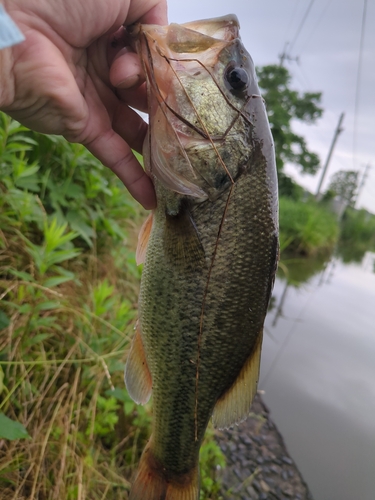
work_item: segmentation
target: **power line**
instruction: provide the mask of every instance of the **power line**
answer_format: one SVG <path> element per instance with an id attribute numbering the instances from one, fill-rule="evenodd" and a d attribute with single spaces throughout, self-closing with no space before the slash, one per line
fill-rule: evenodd
<path id="1" fill-rule="evenodd" d="M 288 38 L 289 33 L 294 20 L 298 9 L 296 8 L 299 1 L 300 0 L 296 0 L 294 6 L 294 10 L 293 8 L 292 14 L 290 18 L 288 26 L 285 32 L 284 39 L 287 40 Z M 285 46 L 286 49 L 286 46 L 289 42 L 286 41 Z"/>
<path id="2" fill-rule="evenodd" d="M 295 61 L 299 63 L 299 58 L 297 57 L 291 57 L 291 52 L 294 45 L 308 16 L 312 6 L 315 0 L 311 0 L 309 5 L 297 29 L 297 31 L 291 43 L 287 41 L 284 46 L 283 52 L 279 55 L 280 61 L 279 65 L 283 67 L 285 59 L 286 60 L 291 61 Z M 288 45 L 289 45 L 288 53 L 287 51 Z"/>
<path id="3" fill-rule="evenodd" d="M 289 47 L 289 48 L 290 53 L 295 43 L 298 38 L 306 20 L 307 19 L 313 4 L 315 0 L 311 0 L 307 9 L 304 16 L 303 17 L 298 28 L 293 40 L 292 41 Z"/>
<path id="4" fill-rule="evenodd" d="M 355 92 L 354 120 L 353 141 L 353 167 L 355 168 L 357 152 L 358 112 L 359 110 L 360 85 L 362 66 L 363 53 L 364 39 L 366 19 L 367 9 L 367 0 L 364 0 L 362 16 L 361 30 L 359 51 L 357 72 Z"/>
<path id="5" fill-rule="evenodd" d="M 332 0 L 328 0 L 322 12 L 310 33 L 302 48 L 299 51 L 300 54 L 305 51 L 310 42 L 311 42 L 313 35 L 320 24 L 322 20 L 325 16 L 328 10 L 328 9 L 332 3 Z"/>

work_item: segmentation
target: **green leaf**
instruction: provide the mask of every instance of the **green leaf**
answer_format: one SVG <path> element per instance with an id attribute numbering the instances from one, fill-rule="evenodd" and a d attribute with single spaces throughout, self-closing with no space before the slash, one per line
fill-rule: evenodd
<path id="1" fill-rule="evenodd" d="M 0 330 L 1 330 L 9 326 L 10 322 L 9 318 L 8 317 L 4 312 L 0 310 Z"/>
<path id="2" fill-rule="evenodd" d="M 60 303 L 57 301 L 47 301 L 39 304 L 35 307 L 35 311 L 48 310 L 55 309 L 59 307 L 60 307 Z"/>
<path id="3" fill-rule="evenodd" d="M 30 438 L 30 437 L 25 428 L 21 423 L 14 421 L 7 417 L 4 413 L 0 413 L 0 438 L 11 440 Z"/>
<path id="4" fill-rule="evenodd" d="M 67 276 L 54 276 L 47 279 L 43 282 L 43 286 L 47 287 L 48 288 L 52 288 L 60 284 L 64 283 L 73 279 L 75 277 Z"/>
<path id="5" fill-rule="evenodd" d="M 125 415 L 129 415 L 135 410 L 136 406 L 136 404 L 132 401 L 126 401 L 124 404 L 124 411 Z"/>
<path id="6" fill-rule="evenodd" d="M 40 189 L 39 186 L 40 181 L 39 180 L 36 176 L 31 176 L 33 177 L 25 177 L 27 178 L 20 177 L 20 178 L 16 180 L 15 185 L 19 188 L 37 193 L 38 193 Z"/>
<path id="7" fill-rule="evenodd" d="M 40 168 L 40 166 L 38 165 L 32 165 L 34 166 L 26 167 L 19 175 L 19 177 L 28 177 L 34 175 Z"/>
<path id="8" fill-rule="evenodd" d="M 9 272 L 15 276 L 25 281 L 33 282 L 35 281 L 33 277 L 29 273 L 21 271 L 18 271 L 13 269 L 9 269 Z"/>
<path id="9" fill-rule="evenodd" d="M 89 246 L 91 248 L 93 244 L 91 240 L 95 237 L 95 233 L 92 227 L 87 224 L 84 217 L 80 212 L 69 210 L 67 213 L 66 218 L 70 225 L 72 229 L 80 235 L 86 242 Z"/>
<path id="10" fill-rule="evenodd" d="M 46 333 L 40 333 L 29 338 L 25 343 L 25 345 L 29 347 L 38 343 L 42 342 L 47 339 L 51 337 L 53 335 Z"/>
<path id="11" fill-rule="evenodd" d="M 118 388 L 113 389 L 115 390 L 109 389 L 104 393 L 108 396 L 113 397 L 122 402 L 129 402 L 130 400 L 130 398 L 126 390 L 124 389 Z"/>
<path id="12" fill-rule="evenodd" d="M 25 304 L 21 304 L 23 305 L 19 306 L 16 304 L 13 305 L 18 309 L 18 311 L 22 314 L 27 314 L 31 312 L 32 311 L 32 307 L 31 304 L 27 303 Z"/>

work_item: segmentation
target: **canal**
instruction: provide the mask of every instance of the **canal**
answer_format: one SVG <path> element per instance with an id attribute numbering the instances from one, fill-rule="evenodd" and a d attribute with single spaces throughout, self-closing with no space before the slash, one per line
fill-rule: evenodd
<path id="1" fill-rule="evenodd" d="M 297 464 L 312 492 L 314 500 L 374 500 L 375 492 L 375 254 L 367 252 L 360 262 L 344 262 L 340 256 L 327 261 L 315 260 L 287 259 L 283 261 L 276 282 L 270 310 L 266 322 L 259 389 L 264 391 L 263 399 L 270 408 L 272 416 L 284 438 L 288 449 Z"/>

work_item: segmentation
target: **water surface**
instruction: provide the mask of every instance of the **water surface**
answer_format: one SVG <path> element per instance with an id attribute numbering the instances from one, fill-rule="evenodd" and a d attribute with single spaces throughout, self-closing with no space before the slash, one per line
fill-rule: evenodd
<path id="1" fill-rule="evenodd" d="M 368 252 L 360 263 L 344 264 L 338 257 L 327 263 L 321 261 L 287 262 L 288 278 L 282 275 L 276 280 L 271 310 L 267 318 L 259 388 L 265 391 L 264 399 L 271 411 L 271 415 L 282 433 L 289 451 L 296 462 L 311 490 L 315 500 L 375 500 L 375 275 L 374 270 L 375 254 Z"/>

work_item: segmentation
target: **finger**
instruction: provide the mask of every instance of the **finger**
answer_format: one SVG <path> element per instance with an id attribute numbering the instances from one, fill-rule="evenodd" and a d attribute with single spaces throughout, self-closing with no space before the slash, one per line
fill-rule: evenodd
<path id="1" fill-rule="evenodd" d="M 125 141 L 131 148 L 140 153 L 142 153 L 143 142 L 147 131 L 147 125 L 139 115 L 127 105 L 118 101 L 112 120 L 112 127 Z"/>
<path id="2" fill-rule="evenodd" d="M 147 93 L 146 86 L 144 83 L 142 86 L 134 89 L 117 89 L 116 94 L 122 102 L 135 109 L 143 112 L 148 114 L 147 97 Z"/>
<path id="3" fill-rule="evenodd" d="M 135 52 L 134 43 L 134 38 L 130 36 L 128 32 L 123 25 L 116 32 L 110 35 L 106 38 L 107 44 L 107 63 L 111 66 L 114 60 L 122 49 L 126 48 L 130 50 L 128 51 Z"/>
<path id="4" fill-rule="evenodd" d="M 112 85 L 118 88 L 127 89 L 136 87 L 140 85 L 145 81 L 145 77 L 142 65 L 138 55 L 132 51 L 128 47 L 124 47 L 117 55 L 112 64 L 110 70 L 110 80 Z"/>
<path id="5" fill-rule="evenodd" d="M 103 164 L 111 169 L 125 185 L 133 197 L 147 209 L 153 209 L 156 205 L 156 199 L 153 184 L 133 154 L 130 148 L 119 135 L 112 130 L 108 131 L 99 135 L 93 140 L 85 145 Z"/>
<path id="6" fill-rule="evenodd" d="M 130 25 L 136 22 L 140 22 L 146 24 L 153 24 L 166 25 L 168 24 L 167 13 L 167 5 L 166 0 L 147 0 L 143 2 L 131 2 L 130 7 L 127 18 L 124 25 Z"/>
<path id="7" fill-rule="evenodd" d="M 167 5 L 166 1 L 160 1 L 143 16 L 138 20 L 142 23 L 147 24 L 157 24 L 163 26 L 168 24 L 167 11 Z"/>

